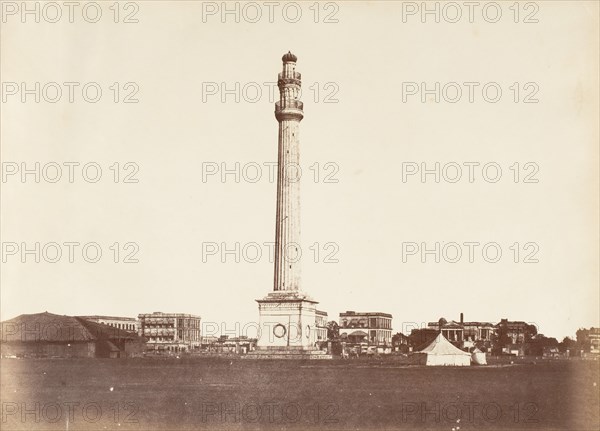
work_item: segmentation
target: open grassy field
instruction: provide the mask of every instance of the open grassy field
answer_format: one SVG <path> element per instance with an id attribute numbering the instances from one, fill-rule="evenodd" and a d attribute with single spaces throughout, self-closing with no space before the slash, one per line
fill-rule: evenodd
<path id="1" fill-rule="evenodd" d="M 406 429 L 480 430 L 485 429 L 567 429 L 572 430 L 599 429 L 599 362 L 574 360 L 535 363 L 526 361 L 512 365 L 456 368 L 407 366 L 391 361 L 256 361 L 240 359 L 184 357 L 178 358 L 108 359 L 2 359 L 1 367 L 2 430 L 23 429 L 67 430 L 114 429 L 132 430 L 171 429 Z"/>

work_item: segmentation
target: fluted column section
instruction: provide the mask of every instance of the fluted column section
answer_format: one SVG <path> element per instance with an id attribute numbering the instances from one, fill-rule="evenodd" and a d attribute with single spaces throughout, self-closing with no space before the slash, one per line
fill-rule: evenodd
<path id="1" fill-rule="evenodd" d="M 275 256 L 274 291 L 300 291 L 300 272 L 302 253 L 300 246 L 300 181 L 299 124 L 303 117 L 303 106 L 298 97 L 301 85 L 300 74 L 295 72 L 296 58 L 289 52 L 283 58 L 283 71 L 279 75 L 278 85 L 280 92 L 280 100 L 276 105 L 274 112 L 279 123 L 277 196 Z"/>
<path id="2" fill-rule="evenodd" d="M 279 126 L 278 178 L 276 229 L 275 268 L 275 281 L 274 290 L 279 291 L 300 290 L 300 266 L 301 260 L 300 237 L 300 181 L 298 169 L 299 165 L 299 120 L 282 120 Z"/>

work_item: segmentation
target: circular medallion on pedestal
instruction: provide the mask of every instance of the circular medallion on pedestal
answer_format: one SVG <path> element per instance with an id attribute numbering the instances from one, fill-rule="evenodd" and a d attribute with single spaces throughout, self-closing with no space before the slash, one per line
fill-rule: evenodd
<path id="1" fill-rule="evenodd" d="M 273 327 L 273 334 L 278 338 L 283 338 L 285 335 L 287 331 L 284 325 L 280 324 L 278 324 Z"/>
<path id="2" fill-rule="evenodd" d="M 311 327 L 312 326 L 308 325 L 306 327 L 306 338 L 309 339 L 310 337 Z"/>

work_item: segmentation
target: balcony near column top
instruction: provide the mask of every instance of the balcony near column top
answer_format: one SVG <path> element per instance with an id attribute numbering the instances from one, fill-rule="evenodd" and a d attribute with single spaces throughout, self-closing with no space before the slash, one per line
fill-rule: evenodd
<path id="1" fill-rule="evenodd" d="M 276 111 L 280 111 L 284 109 L 294 109 L 303 110 L 303 102 L 299 100 L 293 99 L 289 100 L 285 100 L 283 106 L 280 100 L 275 103 L 276 107 Z"/>
<path id="2" fill-rule="evenodd" d="M 285 76 L 286 74 L 285 72 L 282 72 L 278 73 L 278 78 L 279 80 L 286 79 L 294 79 L 300 81 L 301 81 L 301 73 L 297 72 L 293 72 L 293 76 L 291 77 Z"/>
<path id="3" fill-rule="evenodd" d="M 303 117 L 303 102 L 295 99 L 288 100 L 284 99 L 283 103 L 279 101 L 275 103 L 275 115 L 278 121 L 289 120 L 294 120 L 301 121 Z"/>

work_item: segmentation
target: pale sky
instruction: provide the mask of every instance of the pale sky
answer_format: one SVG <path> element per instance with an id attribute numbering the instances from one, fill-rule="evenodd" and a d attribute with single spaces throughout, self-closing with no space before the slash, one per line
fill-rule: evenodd
<path id="1" fill-rule="evenodd" d="M 303 14 L 297 23 L 288 23 L 277 8 L 270 24 L 265 5 L 261 21 L 251 24 L 255 13 L 247 7 L 236 24 L 234 15 L 204 15 L 221 3 L 181 2 L 138 2 L 139 10 L 122 10 L 118 20 L 132 12 L 139 23 L 116 23 L 107 2 L 98 23 L 87 23 L 78 10 L 70 24 L 66 8 L 59 23 L 20 21 L 20 15 L 4 15 L 1 32 L 2 115 L 2 233 L 1 320 L 24 313 L 91 314 L 132 316 L 153 311 L 193 313 L 232 330 L 258 320 L 257 304 L 273 287 L 273 266 L 263 245 L 261 259 L 252 264 L 256 250 L 246 244 L 274 242 L 276 182 L 269 181 L 268 163 L 276 162 L 278 127 L 269 93 L 281 69 L 281 56 L 289 50 L 298 56 L 297 70 L 302 74 L 304 118 L 301 124 L 303 287 L 335 321 L 341 311 L 381 311 L 393 314 L 394 333 L 444 318 L 497 322 L 502 318 L 532 322 L 548 337 L 574 336 L 577 327 L 599 326 L 598 217 L 598 4 L 594 2 L 537 2 L 540 10 L 520 10 L 519 23 L 505 2 L 499 22 L 487 22 L 478 10 L 454 24 L 448 9 L 437 24 L 432 16 L 402 15 L 403 2 L 322 4 L 316 24 L 312 3 L 299 3 Z M 457 247 L 447 246 L 438 264 L 430 254 L 424 264 L 419 254 L 402 257 L 411 244 L 461 244 L 462 259 L 451 264 Z M 461 165 L 463 177 L 456 183 L 415 175 L 402 179 L 403 166 L 434 168 L 436 161 L 450 178 Z M 73 264 L 68 258 L 67 242 L 98 243 L 103 253 L 98 263 L 87 263 L 76 247 Z M 63 177 L 55 183 L 7 174 L 13 167 L 33 169 L 37 161 L 46 178 L 54 177 L 54 162 L 62 166 Z M 21 263 L 21 242 L 31 249 L 36 244 L 61 243 L 62 258 L 54 264 L 50 245 L 37 264 L 32 253 Z M 234 254 L 202 256 L 207 242 L 247 251 L 236 264 Z M 30 94 L 23 104 L 11 83 L 40 84 L 40 104 Z M 222 183 L 219 174 L 202 178 L 207 166 L 233 170 L 240 163 L 240 183 L 230 173 Z M 497 243 L 503 254 L 497 263 L 486 262 L 480 250 L 486 243 Z M 90 81 L 103 90 L 98 103 L 86 103 L 80 91 Z M 406 95 L 413 82 L 432 90 L 440 82 L 440 102 L 434 96 Z M 95 162 L 103 171 L 97 183 L 85 182 L 80 167 Z M 482 179 L 482 166 L 488 164 L 502 168 L 501 178 L 494 183 Z M 503 90 L 499 102 L 491 103 L 481 95 L 484 86 Z M 122 263 L 133 248 L 123 248 L 129 241 L 138 244 L 137 263 Z M 73 104 L 69 102 L 66 82 L 76 82 Z M 63 97 L 54 104 L 55 90 L 50 82 L 60 83 Z M 478 242 L 471 264 L 465 243 Z M 138 165 L 137 183 L 122 182 L 133 170 Z M 122 103 L 122 99 L 136 89 L 137 103 Z M 68 182 L 68 162 L 74 162 L 74 183 Z M 262 166 L 262 179 L 252 183 L 256 165 Z M 474 101 L 470 104 L 465 83 L 472 83 Z M 446 100 L 455 97 L 456 85 L 463 91 L 455 104 Z M 119 263 L 114 262 L 114 243 L 119 243 Z M 469 162 L 474 170 L 474 183 L 468 180 Z M 538 263 L 523 263 L 531 252 Z M 324 263 L 331 251 L 338 262 Z M 521 22 L 532 13 L 537 23 Z M 231 89 L 223 104 L 221 89 Z M 522 103 L 527 95 L 539 103 Z M 316 264 L 314 243 L 320 251 Z M 86 173 L 94 177 L 94 164 Z"/>

